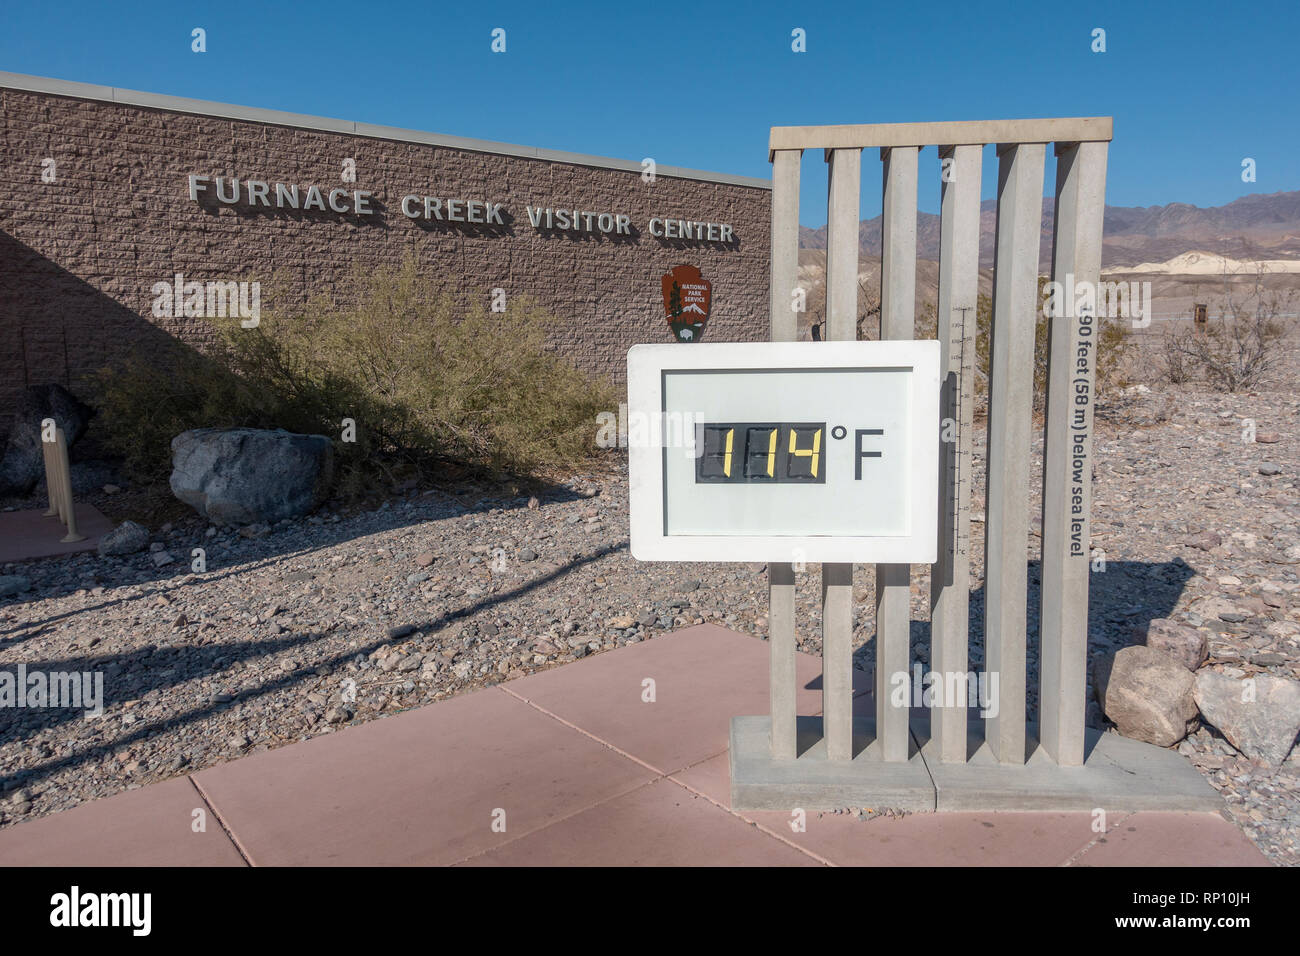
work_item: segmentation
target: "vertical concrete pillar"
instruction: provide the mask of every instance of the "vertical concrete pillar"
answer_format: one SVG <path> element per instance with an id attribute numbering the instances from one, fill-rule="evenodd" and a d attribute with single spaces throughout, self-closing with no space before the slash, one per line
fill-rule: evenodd
<path id="1" fill-rule="evenodd" d="M 968 643 L 971 467 L 979 256 L 982 147 L 976 144 L 940 148 L 941 168 L 940 254 L 938 296 L 938 334 L 941 350 L 941 433 L 939 437 L 939 484 L 938 561 L 931 569 L 931 665 L 947 689 L 955 690 L 958 700 L 937 697 L 931 712 L 931 746 L 940 761 L 961 763 L 967 760 L 967 695 L 963 677 L 968 671 Z"/>
<path id="2" fill-rule="evenodd" d="M 861 154 L 860 149 L 837 149 L 824 152 L 829 167 L 826 301 L 828 341 L 856 340 L 857 334 L 858 248 L 859 243 Z M 852 722 L 852 563 L 822 565 L 823 685 L 823 718 L 828 760 L 850 760 L 853 755 Z"/>
<path id="3" fill-rule="evenodd" d="M 858 247 L 860 212 L 860 170 L 861 151 L 857 149 L 825 150 L 829 173 L 826 296 L 828 340 L 855 340 L 857 336 Z"/>
<path id="4" fill-rule="evenodd" d="M 821 568 L 822 582 L 823 700 L 823 718 L 828 760 L 849 760 L 853 757 L 852 656 L 853 606 L 852 584 L 853 568 L 852 563 L 824 563 Z"/>
<path id="5" fill-rule="evenodd" d="M 917 192 L 919 147 L 881 149 L 883 168 L 881 305 L 881 339 L 886 340 L 911 340 L 914 336 L 916 265 Z"/>
<path id="6" fill-rule="evenodd" d="M 796 720 L 796 694 L 795 583 L 792 563 L 769 564 L 769 614 L 768 619 L 770 666 L 771 752 L 773 758 L 794 759 L 797 755 Z M 797 283 L 800 150 L 780 150 L 773 155 L 770 312 L 772 341 L 796 341 L 797 321 L 793 293 Z"/>
<path id="7" fill-rule="evenodd" d="M 772 341 L 795 341 L 797 337 L 797 314 L 794 309 L 793 291 L 798 284 L 799 196 L 801 150 L 779 150 L 773 154 L 773 168 L 771 224 L 770 320 Z"/>
<path id="8" fill-rule="evenodd" d="M 1000 145 L 993 310 L 990 351 L 985 567 L 985 638 L 987 670 L 998 675 L 997 715 L 986 719 L 986 740 L 998 761 L 1005 764 L 1025 763 L 1027 563 L 1030 439 L 1037 284 L 1045 145 L 1040 143 Z"/>
<path id="9" fill-rule="evenodd" d="M 1108 143 L 1102 142 L 1058 144 L 1052 271 L 1056 309 L 1049 313 L 1050 330 L 1042 511 L 1042 560 L 1039 728 L 1042 745 L 1061 767 L 1083 764 L 1085 727 L 1093 406 L 1098 338 L 1096 289 L 1099 282 Z"/>
<path id="10" fill-rule="evenodd" d="M 918 147 L 881 149 L 883 174 L 881 298 L 881 340 L 913 339 L 914 335 L 915 301 Z M 910 565 L 876 564 L 875 569 L 876 659 L 876 735 L 885 761 L 907 761 L 909 754 L 909 706 L 893 706 L 890 680 L 897 674 L 908 675 L 910 652 Z"/>
<path id="11" fill-rule="evenodd" d="M 55 443 L 45 441 L 43 434 L 38 433 L 38 437 L 41 443 L 44 469 L 49 506 L 42 516 L 58 516 L 59 512 L 57 495 L 58 489 L 53 477 L 54 471 L 53 458 Z"/>

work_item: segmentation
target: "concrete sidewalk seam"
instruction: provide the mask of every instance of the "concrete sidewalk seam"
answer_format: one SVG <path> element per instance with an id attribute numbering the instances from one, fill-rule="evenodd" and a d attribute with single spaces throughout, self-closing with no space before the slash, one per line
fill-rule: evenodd
<path id="1" fill-rule="evenodd" d="M 531 700 L 505 688 L 501 685 L 497 685 L 497 689 L 501 690 L 517 700 L 524 703 L 568 728 L 585 736 L 591 740 L 656 774 L 660 779 L 669 776 L 668 772 L 662 770 L 625 751 L 579 726 L 568 721 Z"/>
<path id="2" fill-rule="evenodd" d="M 724 812 L 825 865 L 834 866 L 831 862 L 769 830 L 756 822 L 748 819 L 705 794 L 675 779 L 672 775 L 661 770 L 588 731 L 562 718 L 531 700 L 501 685 L 496 685 L 498 689 L 562 724 L 658 775 L 655 779 L 642 786 L 649 786 L 661 780 L 667 780 L 700 797 Z M 548 827 L 607 802 L 606 800 L 529 832 L 536 833 Z M 678 773 L 725 753 L 725 749 L 672 772 Z M 461 863 L 490 852 L 496 847 L 456 862 Z M 505 846 L 514 841 L 509 840 L 499 846 Z M 514 839 L 519 839 L 529 834 L 522 834 Z"/>
<path id="3" fill-rule="evenodd" d="M 1131 813 L 1125 813 L 1106 828 L 1104 832 L 1095 835 L 1079 849 L 1057 866 L 1066 867 L 1072 866 L 1103 839 L 1110 831 L 1135 814 Z"/>
<path id="4" fill-rule="evenodd" d="M 448 867 L 454 867 L 497 851 L 518 841 L 538 834 L 554 826 L 565 822 L 589 811 L 615 800 L 621 799 L 645 787 L 649 787 L 667 778 L 662 775 L 654 779 L 635 786 L 630 789 L 583 807 L 551 821 L 514 836 L 495 846 L 489 847 L 447 864 Z"/>
<path id="5" fill-rule="evenodd" d="M 748 818 L 742 813 L 722 804 L 710 796 L 670 774 L 665 779 L 712 804 L 732 816 L 813 859 L 824 866 L 838 867 L 836 863 L 788 839 L 782 834 L 771 830 L 758 821 Z M 714 759 L 727 751 L 722 751 L 674 772 L 681 773 L 709 760 Z"/>
<path id="6" fill-rule="evenodd" d="M 229 825 L 224 819 L 213 802 L 197 782 L 193 775 L 186 775 L 186 777 L 218 823 L 222 830 L 243 860 L 247 868 L 255 866 L 249 854 L 240 842 Z"/>

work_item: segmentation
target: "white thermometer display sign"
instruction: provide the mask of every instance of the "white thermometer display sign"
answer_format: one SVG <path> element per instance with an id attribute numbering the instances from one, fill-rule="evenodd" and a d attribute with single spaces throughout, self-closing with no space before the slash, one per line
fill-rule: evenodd
<path id="1" fill-rule="evenodd" d="M 631 546 L 634 557 L 646 560 L 766 561 L 928 563 L 936 560 L 939 420 L 938 342 L 749 343 L 635 346 L 628 354 Z"/>

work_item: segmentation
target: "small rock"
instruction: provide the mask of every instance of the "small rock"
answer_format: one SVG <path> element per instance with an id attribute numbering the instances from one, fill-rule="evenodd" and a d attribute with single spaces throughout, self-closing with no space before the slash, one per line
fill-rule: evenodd
<path id="1" fill-rule="evenodd" d="M 1209 551 L 1221 544 L 1221 536 L 1212 531 L 1204 531 L 1204 532 L 1184 538 L 1182 543 L 1186 546 L 1205 551 Z"/>
<path id="2" fill-rule="evenodd" d="M 144 550 L 149 544 L 149 530 L 138 523 L 127 520 L 114 529 L 101 536 L 98 545 L 98 555 L 103 556 L 132 554 Z"/>
<path id="3" fill-rule="evenodd" d="M 1133 646 L 1099 658 L 1094 666 L 1094 682 L 1103 711 L 1124 736 L 1165 747 L 1173 746 L 1186 736 L 1196 718 L 1197 708 L 1193 695 L 1196 684 L 1195 678 L 1189 670 L 1165 653 L 1146 646 Z"/>
<path id="4" fill-rule="evenodd" d="M 1282 469 L 1279 465 L 1269 462 L 1258 465 L 1258 474 L 1265 476 L 1275 476 L 1282 473 Z"/>
<path id="5" fill-rule="evenodd" d="M 1260 443 L 1270 444 L 1277 443 L 1280 439 L 1280 434 L 1275 431 L 1257 431 L 1255 435 L 1255 442 Z"/>
<path id="6" fill-rule="evenodd" d="M 608 619 L 605 626 L 620 629 L 626 629 L 632 627 L 636 622 L 635 618 L 630 615 L 621 615 Z"/>
<path id="7" fill-rule="evenodd" d="M 391 640 L 400 639 L 414 633 L 419 629 L 415 624 L 405 624 L 388 628 L 385 635 Z"/>
<path id="8" fill-rule="evenodd" d="M 1300 682 L 1268 675 L 1258 675 L 1243 682 L 1209 669 L 1203 669 L 1195 678 L 1195 701 L 1205 719 L 1216 728 L 1243 754 L 1253 759 L 1263 760 L 1275 769 L 1286 759 L 1300 729 Z"/>
<path id="9" fill-rule="evenodd" d="M 1270 559 L 1273 563 L 1282 564 L 1295 564 L 1300 563 L 1300 544 L 1296 544 L 1279 551 Z"/>
<path id="10" fill-rule="evenodd" d="M 1149 623 L 1144 634 L 1138 635 L 1144 642 L 1146 646 L 1166 654 L 1190 671 L 1194 671 L 1204 663 L 1208 654 L 1208 640 L 1206 634 L 1196 629 L 1164 619 L 1155 619 Z"/>
<path id="11" fill-rule="evenodd" d="M 429 567 L 435 559 L 433 552 L 424 552 L 416 556 L 415 561 L 416 565 L 422 568 Z"/>
<path id="12" fill-rule="evenodd" d="M 176 559 L 168 552 L 164 550 L 152 553 L 152 560 L 156 567 L 161 567 L 171 563 Z"/>
<path id="13" fill-rule="evenodd" d="M 31 583 L 29 579 L 21 575 L 1 575 L 0 580 L 0 599 L 15 596 L 30 589 Z"/>
<path id="14" fill-rule="evenodd" d="M 1257 666 L 1262 667 L 1280 666 L 1287 663 L 1287 659 L 1284 655 L 1274 652 L 1258 652 L 1251 656 L 1250 661 Z"/>
<path id="15" fill-rule="evenodd" d="M 527 504 L 527 507 L 532 510 L 536 510 L 540 507 L 540 503 L 537 497 L 530 497 Z"/>
<path id="16" fill-rule="evenodd" d="M 519 559 L 524 562 L 529 562 L 534 561 L 538 557 L 537 552 L 530 548 L 524 548 L 519 553 Z"/>
<path id="17" fill-rule="evenodd" d="M 658 618 L 657 612 L 651 609 L 642 612 L 636 619 L 636 623 L 644 627 L 649 627 L 654 625 Z"/>
<path id="18" fill-rule="evenodd" d="M 102 489 L 105 494 L 110 495 L 114 495 L 121 492 L 121 487 L 113 484 L 105 484 Z"/>

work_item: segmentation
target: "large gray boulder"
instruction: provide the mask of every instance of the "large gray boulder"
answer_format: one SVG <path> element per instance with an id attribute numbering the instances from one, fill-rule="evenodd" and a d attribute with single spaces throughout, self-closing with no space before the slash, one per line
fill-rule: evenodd
<path id="1" fill-rule="evenodd" d="M 1262 760 L 1276 768 L 1286 759 L 1300 730 L 1300 682 L 1262 674 L 1249 679 L 1239 680 L 1207 668 L 1196 673 L 1195 701 L 1206 721 L 1218 729 L 1241 753 L 1253 759 Z"/>
<path id="2" fill-rule="evenodd" d="M 82 436 L 95 412 L 57 383 L 27 387 L 21 395 L 0 460 L 0 495 L 26 495 L 43 479 L 44 467 L 40 430 L 42 421 L 51 417 L 64 432 L 69 450 Z"/>
<path id="3" fill-rule="evenodd" d="M 1130 646 L 1099 658 L 1094 666 L 1094 679 L 1098 700 L 1106 716 L 1115 724 L 1122 735 L 1164 747 L 1172 746 L 1182 740 L 1192 728 L 1197 714 L 1194 698 L 1195 678 L 1191 671 L 1164 653 L 1145 646 Z"/>
<path id="4" fill-rule="evenodd" d="M 326 436 L 293 434 L 284 430 L 232 429 L 200 429 L 184 432 L 172 440 L 173 470 L 169 483 L 175 495 L 217 525 L 242 525 L 268 523 L 307 514 L 320 504 L 328 490 L 333 464 L 332 441 Z"/>

